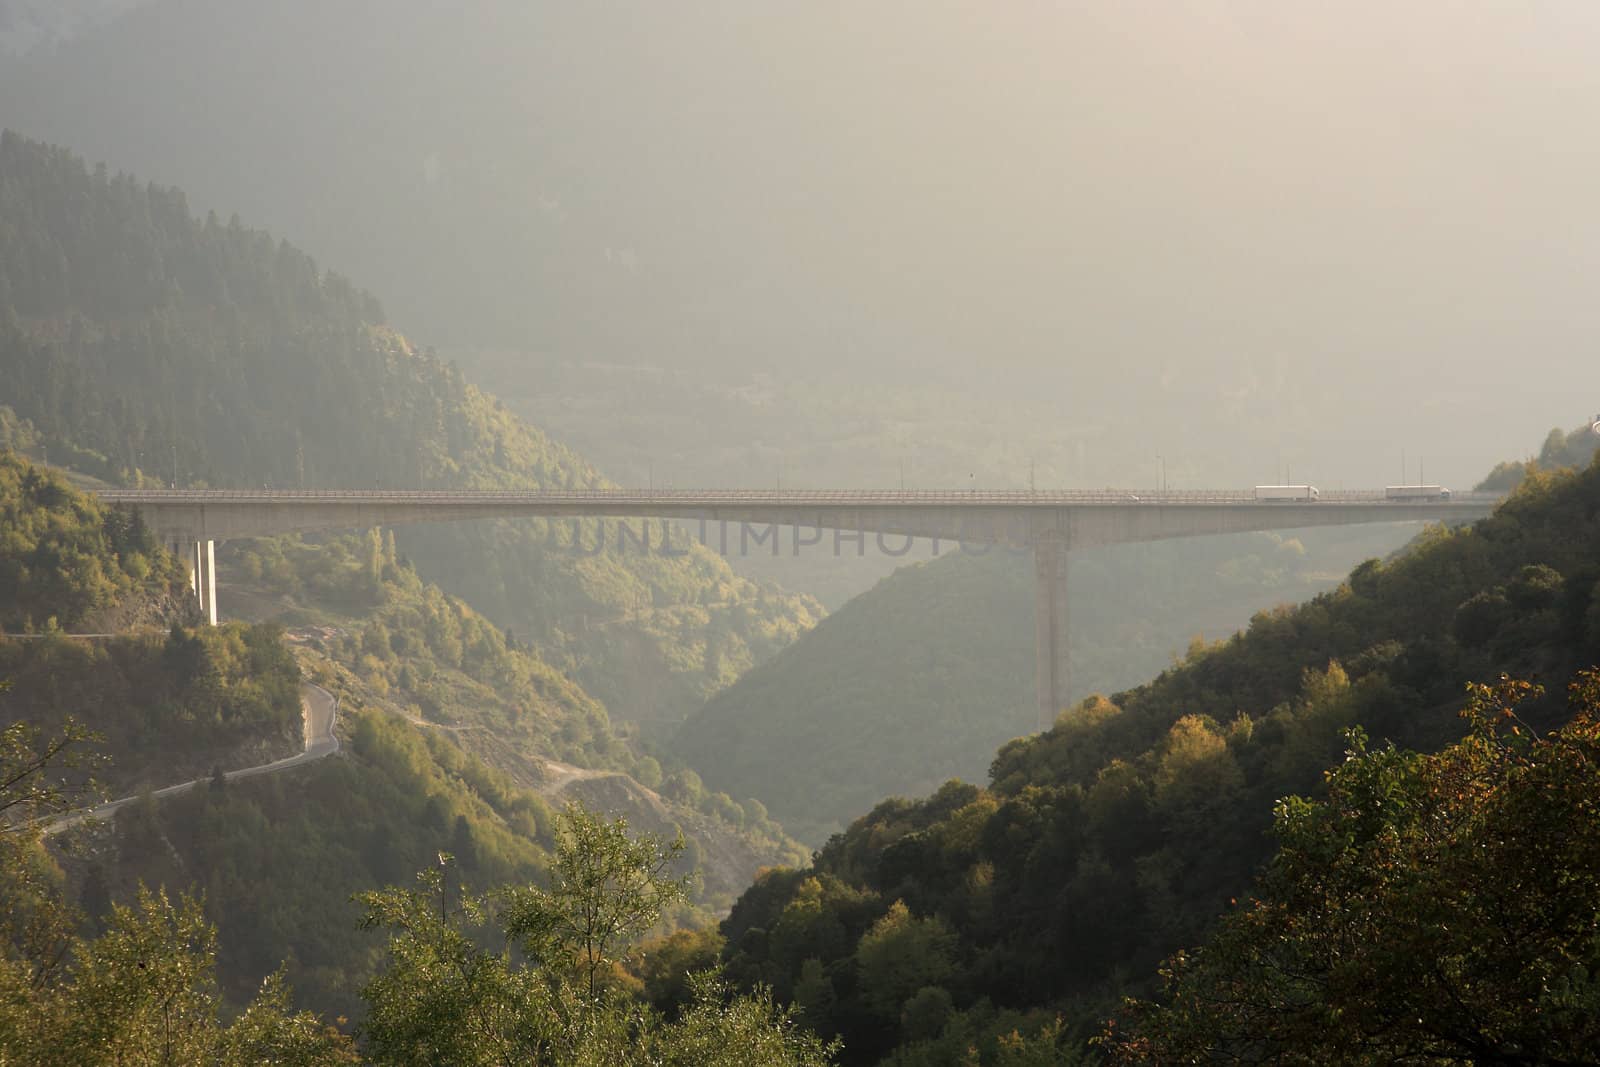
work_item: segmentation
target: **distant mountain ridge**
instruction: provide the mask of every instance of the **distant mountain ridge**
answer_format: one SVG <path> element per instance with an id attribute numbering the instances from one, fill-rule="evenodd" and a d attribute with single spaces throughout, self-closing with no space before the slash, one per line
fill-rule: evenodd
<path id="1" fill-rule="evenodd" d="M 1087 486 L 1152 478 L 1158 451 L 1182 484 L 1247 484 L 1286 464 L 1318 483 L 1375 484 L 1426 434 L 1428 470 L 1459 485 L 1546 426 L 1550 402 L 1542 381 L 1575 379 L 1589 349 L 1582 296 L 1548 228 L 1577 228 L 1593 246 L 1595 158 L 1534 153 L 1505 178 L 1529 195 L 1508 195 L 1495 167 L 1460 168 L 1438 137 L 1462 137 L 1481 158 L 1550 121 L 1546 144 L 1582 143 L 1596 28 L 1581 16 L 1526 21 L 1513 6 L 1486 12 L 1468 62 L 1425 72 L 1409 56 L 1437 40 L 1426 9 L 1395 11 L 1369 80 L 1350 93 L 1344 48 L 1367 55 L 1371 34 L 1337 7 L 1265 5 L 1271 17 L 1217 20 L 1203 9 L 1051 7 L 1000 17 L 983 5 L 937 5 L 908 20 L 896 8 L 815 6 L 506 4 L 500 0 L 228 3 L 152 0 L 46 54 L 0 68 L 0 123 L 188 190 L 194 204 L 282 232 L 383 295 L 398 328 L 463 361 L 498 353 L 522 394 L 556 361 L 658 366 L 703 379 L 867 391 L 887 406 L 905 382 L 939 383 L 952 406 L 980 396 L 1003 414 L 962 441 L 980 464 L 909 472 L 932 481 L 1023 482 L 1030 458 Z M 747 452 L 748 484 L 768 484 L 781 446 L 787 482 L 808 476 L 789 443 L 729 433 L 713 445 Z M 893 483 L 897 459 L 937 450 L 943 416 L 861 458 L 879 483 Z M 1525 32 L 1559 75 L 1528 79 L 1494 51 Z M 698 422 L 655 429 L 666 450 L 708 456 Z M 1427 221 L 1403 255 L 1373 258 L 1403 220 Z M 1451 112 L 1480 90 L 1504 104 L 1460 127 Z M 1155 51 L 1165 74 L 1128 91 Z M 1349 121 L 1307 125 L 1304 114 L 1349 114 Z M 1396 315 L 1393 292 L 1427 291 Z M 1516 220 L 1500 228 L 1477 224 L 1491 210 Z M 1257 91 L 1288 69 L 1281 94 Z M 1265 209 L 1274 225 L 1243 237 Z"/>
<path id="2" fill-rule="evenodd" d="M 459 370 L 387 326 L 378 301 L 285 242 L 214 215 L 194 219 L 183 193 L 89 167 L 71 153 L 4 132 L 0 140 L 0 365 L 11 420 L 55 460 L 114 481 L 220 485 L 572 487 L 604 485 L 600 473 L 467 382 Z M 492 522 L 401 528 L 399 547 L 426 575 L 539 646 L 551 663 L 575 676 L 620 719 L 673 721 L 810 626 L 821 613 L 815 602 L 737 577 L 720 558 L 698 547 L 681 557 L 577 551 L 596 542 L 594 523 Z"/>
<path id="3" fill-rule="evenodd" d="M 138 6 L 147 0 L 0 0 L 0 55 L 19 57 L 50 50 L 68 42 L 86 30 L 105 23 Z"/>

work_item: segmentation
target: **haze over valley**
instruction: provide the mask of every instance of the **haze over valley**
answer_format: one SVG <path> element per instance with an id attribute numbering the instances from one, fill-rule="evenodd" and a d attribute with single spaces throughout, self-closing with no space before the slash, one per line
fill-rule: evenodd
<path id="1" fill-rule="evenodd" d="M 0 1063 L 721 1064 L 1580 1063 L 1600 1045 L 1600 400 L 1597 319 L 1600 17 L 1589 5 L 805 4 L 198 3 L 191 0 L 0 0 Z"/>

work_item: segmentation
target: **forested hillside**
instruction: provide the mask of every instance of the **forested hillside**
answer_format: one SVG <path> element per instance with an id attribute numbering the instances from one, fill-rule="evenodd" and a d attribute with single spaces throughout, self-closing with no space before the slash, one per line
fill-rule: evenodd
<path id="1" fill-rule="evenodd" d="M 282 537 L 240 544 L 226 559 L 234 578 L 224 594 L 246 615 L 291 625 L 291 638 L 323 654 L 339 668 L 338 685 L 431 731 L 438 731 L 518 785 L 626 816 L 636 825 L 687 834 L 687 861 L 703 869 L 695 903 L 724 909 L 761 867 L 807 855 L 769 817 L 760 801 L 705 788 L 696 772 L 678 760 L 652 757 L 631 726 L 614 727 L 596 700 L 465 604 L 420 579 L 408 562 L 397 557 L 394 540 L 375 531 L 312 542 Z"/>
<path id="2" fill-rule="evenodd" d="M 60 477 L 30 464 L 9 449 L 7 440 L 0 436 L 0 631 L 30 631 L 50 627 L 68 630 L 105 625 L 111 616 L 146 615 L 158 621 L 168 614 L 182 616 L 183 572 L 180 564 L 158 545 L 135 513 L 102 507 L 96 500 L 73 491 Z"/>
<path id="3" fill-rule="evenodd" d="M 1530 471 L 1585 466 L 1600 447 L 1600 421 L 1568 431 L 1557 428 L 1552 429 L 1546 437 L 1537 456 L 1530 456 L 1527 460 L 1502 462 L 1475 488 L 1480 491 L 1493 491 L 1504 492 L 1516 487 Z"/>
<path id="4" fill-rule="evenodd" d="M 8 432 L 59 462 L 117 482 L 193 485 L 572 487 L 602 485 L 600 474 L 466 382 L 458 371 L 386 326 L 378 302 L 288 244 L 232 220 L 194 219 L 182 193 L 88 167 L 75 156 L 8 132 L 0 136 L 0 371 Z M 812 601 L 757 587 L 699 548 L 681 557 L 575 550 L 598 543 L 594 525 L 528 521 L 409 528 L 399 531 L 400 548 L 427 575 L 538 646 L 554 666 L 572 673 L 620 719 L 674 720 L 810 626 L 821 612 Z"/>
<path id="5" fill-rule="evenodd" d="M 53 622 L 36 635 L 0 636 L 0 719 L 44 737 L 77 736 L 88 760 L 65 777 L 79 787 L 91 778 L 115 797 L 284 757 L 302 750 L 301 663 L 341 699 L 344 756 L 264 778 L 222 783 L 124 809 L 107 829 L 88 828 L 62 853 L 72 893 L 96 921 L 136 899 L 140 883 L 178 895 L 204 890 L 206 913 L 223 933 L 218 976 L 229 999 L 244 1004 L 265 976 L 286 959 L 302 1003 L 354 1014 L 357 990 L 375 966 L 376 948 L 359 930 L 351 895 L 405 880 L 444 850 L 455 856 L 463 877 L 480 888 L 541 878 L 558 808 L 582 795 L 553 789 L 553 759 L 570 760 L 600 781 L 633 773 L 664 791 L 631 815 L 636 823 L 687 834 L 677 873 L 693 876 L 690 892 L 668 919 L 708 923 L 763 866 L 804 855 L 760 809 L 705 790 L 687 767 L 662 767 L 612 731 L 604 707 L 459 600 L 422 581 L 389 539 L 371 531 L 314 545 L 286 539 L 243 544 L 227 557 L 238 602 L 268 603 L 276 593 L 289 620 L 301 623 L 296 654 L 276 621 L 173 628 L 90 640 L 72 638 Z M 59 604 L 68 621 L 142 601 L 186 606 L 180 566 L 126 513 L 106 509 L 52 473 L 0 452 L 0 515 L 8 520 L 0 553 L 9 581 L 0 591 L 0 618 L 31 618 L 39 605 Z"/>
<path id="6" fill-rule="evenodd" d="M 717 789 L 761 799 L 792 833 L 819 844 L 854 816 L 888 795 L 923 795 L 950 777 L 979 781 L 994 750 L 1011 738 L 1037 731 L 1034 670 L 1034 576 L 1031 556 L 997 548 L 980 555 L 960 552 L 900 570 L 822 621 L 816 629 L 712 699 L 673 737 L 673 748 Z M 1398 544 L 1404 528 L 1379 526 L 1305 531 L 1298 538 L 1266 533 L 1080 551 L 1070 555 L 1072 699 L 1135 684 L 1167 667 L 1196 637 L 1229 634 L 1258 610 L 1329 589 L 1353 563 Z"/>
<path id="7" fill-rule="evenodd" d="M 593 524 L 504 524 L 408 530 L 382 543 L 376 571 L 338 551 L 301 553 L 298 581 L 339 602 L 355 642 L 332 642 L 319 670 L 344 700 L 347 755 L 266 780 L 237 782 L 161 804 L 136 804 L 70 873 L 91 912 L 130 898 L 139 879 L 179 891 L 200 886 L 230 938 L 220 961 L 223 985 L 238 998 L 286 955 L 305 998 L 354 1010 L 356 988 L 373 963 L 341 901 L 410 873 L 442 849 L 464 855 L 475 885 L 534 879 L 549 843 L 550 809 L 533 782 L 543 758 L 562 757 L 588 768 L 632 770 L 675 794 L 654 799 L 669 833 L 676 818 L 691 826 L 685 871 L 702 858 L 737 859 L 695 887 L 694 902 L 725 903 L 759 865 L 797 854 L 761 811 L 705 790 L 687 768 L 665 774 L 611 732 L 607 710 L 580 683 L 624 713 L 679 714 L 812 622 L 814 605 L 741 581 L 708 552 L 675 558 L 572 551 L 597 540 Z M 0 139 L 0 424 L 8 444 L 115 482 L 193 485 L 598 485 L 600 476 L 384 325 L 378 304 L 291 247 L 236 224 L 192 219 L 181 193 L 90 170 L 70 154 L 5 133 Z M 210 758 L 230 739 L 298 745 L 297 670 L 275 628 L 230 628 L 82 647 L 50 639 L 14 651 L 9 713 L 48 728 L 73 704 L 102 726 L 114 749 L 111 785 L 150 786 L 250 760 Z M 77 523 L 14 544 L 16 598 L 4 618 L 45 627 L 41 608 L 62 599 L 62 621 L 108 605 L 143 576 L 140 551 L 151 552 L 150 573 L 183 603 L 180 570 L 130 521 L 125 531 L 73 495 Z M 413 563 L 515 625 L 518 639 L 416 576 Z M 472 727 L 521 781 L 461 750 L 450 727 Z M 284 564 L 282 545 L 238 556 L 247 582 Z M 97 572 L 56 546 L 89 543 L 109 551 Z M 197 797 L 230 807 L 221 821 L 191 818 Z M 82 605 L 63 594 L 63 575 L 83 585 Z M 436 716 L 431 730 L 402 721 L 412 711 Z M 308 905 L 308 871 L 329 881 Z M 67 491 L 47 476 L 35 496 Z M 352 858 L 371 837 L 370 861 Z"/>
<path id="8" fill-rule="evenodd" d="M 146 801 L 118 819 L 115 838 L 82 841 L 95 827 L 67 832 L 69 861 L 81 868 L 79 845 L 96 846 L 74 902 L 41 828 L 84 795 L 59 776 L 87 740 L 77 730 L 40 732 L 19 721 L 0 731 L 0 993 L 0 1062 L 52 1067 L 92 1064 L 288 1064 L 329 1067 L 353 1064 L 661 1063 L 686 1067 L 743 1067 L 744 1063 L 826 1067 L 834 1048 L 805 1031 L 766 993 L 745 997 L 731 992 L 715 968 L 702 970 L 670 1016 L 657 1012 L 622 984 L 635 940 L 681 905 L 690 880 L 675 870 L 682 845 L 572 807 L 544 821 L 549 851 L 500 831 L 503 815 L 532 825 L 537 800 L 508 794 L 482 767 L 454 760 L 393 719 L 386 734 L 380 716 L 358 721 L 351 761 L 327 760 L 328 779 L 296 778 L 297 790 L 264 797 L 254 784 L 217 779 L 166 808 Z M 101 859 L 133 854 L 141 882 L 183 880 L 197 859 L 213 864 L 205 893 L 139 889 L 119 903 Z M 419 864 L 392 883 L 345 896 L 343 882 L 400 863 Z M 353 804 L 351 828 L 365 836 L 353 850 L 322 806 Z M 294 1011 L 288 973 L 310 980 L 317 1011 Z M 279 929 L 313 935 L 284 961 Z M 364 1008 L 359 1045 L 352 1038 L 346 1004 Z M 456 808 L 449 853 L 433 845 Z M 494 890 L 476 891 L 477 877 L 498 879 Z M 221 929 L 203 904 L 226 909 Z M 394 815 L 405 817 L 400 838 L 389 832 Z M 531 880 L 529 866 L 547 866 L 545 877 Z"/>
<path id="9" fill-rule="evenodd" d="M 484 733 L 504 747 L 507 773 L 536 775 L 544 759 L 562 759 L 584 766 L 632 770 L 639 757 L 613 728 L 604 710 L 592 697 L 457 598 L 420 579 L 408 562 L 398 557 L 394 536 L 374 529 L 361 534 L 332 536 L 315 543 L 288 537 L 239 542 L 226 548 L 220 565 L 228 578 L 220 595 L 241 616 L 290 626 L 293 640 L 323 653 L 342 667 L 375 698 L 390 700 L 409 717 L 425 725 Z"/>
<path id="10" fill-rule="evenodd" d="M 43 737 L 75 736 L 88 760 L 65 775 L 71 785 L 92 779 L 115 798 L 301 751 L 301 663 L 340 699 L 342 755 L 271 776 L 211 784 L 162 801 L 138 800 L 105 826 L 75 830 L 54 876 L 100 928 L 145 885 L 171 894 L 203 893 L 206 915 L 222 933 L 217 975 L 226 1000 L 241 1006 L 285 960 L 297 1002 L 332 1016 L 363 1011 L 357 992 L 379 963 L 378 945 L 359 929 L 354 894 L 403 881 L 449 852 L 467 884 L 483 888 L 541 880 L 554 838 L 555 813 L 570 799 L 629 814 L 636 824 L 686 836 L 674 872 L 691 880 L 668 923 L 709 923 L 763 866 L 804 856 L 761 809 L 703 789 L 690 769 L 661 765 L 612 732 L 604 707 L 476 612 L 420 579 L 387 538 L 372 532 L 316 544 L 275 540 L 242 545 L 226 559 L 237 577 L 226 595 L 258 605 L 274 600 L 298 627 L 294 654 L 278 622 L 169 629 L 78 641 L 49 626 L 42 634 L 0 638 L 0 720 Z M 8 561 L 27 561 L 26 581 L 10 590 L 125 589 L 112 608 L 145 595 L 181 602 L 180 565 L 138 531 L 132 517 L 107 511 L 55 475 L 1 453 L 3 514 L 16 516 Z M 558 772 L 597 782 L 626 782 L 628 772 L 661 789 L 597 795 L 563 790 Z M 18 611 L 18 601 L 0 598 L 0 611 Z M 128 538 L 120 552 L 106 526 Z"/>
<path id="11" fill-rule="evenodd" d="M 1326 797 L 1289 797 L 1275 806 L 1273 831 L 1280 844 L 1248 901 L 1230 909 L 1207 944 L 1169 959 L 1159 1002 L 1129 1000 L 1096 1041 L 1119 1064 L 1207 1062 L 1480 1064 L 1509 1061 L 1546 1064 L 1590 1062 L 1600 1043 L 1600 896 L 1594 878 L 1600 863 L 1600 774 L 1600 672 L 1586 668 L 1568 686 L 1569 722 L 1545 733 L 1521 717 L 1528 705 L 1549 699 L 1540 687 L 1516 678 L 1470 686 L 1462 714 L 1468 736 L 1435 754 L 1371 745 L 1359 729 L 1350 732 L 1346 758 L 1326 773 Z"/>
<path id="12" fill-rule="evenodd" d="M 383 710 L 363 708 L 347 696 L 342 715 L 343 755 L 283 774 L 196 788 L 175 798 L 137 803 L 119 813 L 105 830 L 81 831 L 69 863 L 76 900 L 93 919 L 103 919 L 113 902 L 131 902 L 141 882 L 173 894 L 204 891 L 206 914 L 222 931 L 219 976 L 230 999 L 243 1002 L 262 979 L 285 961 L 299 1003 L 329 1014 L 359 1017 L 357 992 L 376 964 L 376 946 L 357 929 L 359 911 L 350 898 L 358 892 L 408 880 L 445 850 L 455 856 L 473 886 L 535 880 L 544 872 L 555 811 L 534 792 L 515 787 L 503 776 L 463 753 L 446 737 L 418 731 Z"/>
<path id="13" fill-rule="evenodd" d="M 0 680 L 7 684 L 3 716 L 52 732 L 66 731 L 69 720 L 99 736 L 101 752 L 116 752 L 117 760 L 79 770 L 78 781 L 92 776 L 115 796 L 162 786 L 221 767 L 231 769 L 291 754 L 301 748 L 299 672 L 274 626 L 184 629 L 193 614 L 178 561 L 153 541 L 134 513 L 103 507 L 52 472 L 32 466 L 11 452 L 0 451 L 0 620 L 19 634 L 0 637 Z M 141 621 L 174 629 L 138 630 L 110 639 L 79 640 L 68 633 Z"/>
<path id="14" fill-rule="evenodd" d="M 1524 727 L 1544 732 L 1567 715 L 1558 695 L 1576 670 L 1600 660 L 1600 462 L 1580 472 L 1532 472 L 1493 517 L 1458 531 L 1435 527 L 1394 560 L 1363 562 L 1340 587 L 1298 607 L 1264 612 L 1241 635 L 1191 651 L 1188 659 L 1135 690 L 1087 700 L 1063 714 L 1049 733 L 1005 745 L 993 761 L 988 788 L 952 783 L 922 801 L 887 800 L 828 843 L 809 870 L 771 873 L 758 880 L 723 925 L 730 968 L 747 982 L 769 981 L 824 1031 L 844 1033 L 851 1062 L 872 1062 L 898 1048 L 904 1063 L 958 1063 L 967 1046 L 1023 1023 L 1037 1030 L 1059 1011 L 1068 1017 L 1067 1048 L 1086 1038 L 1121 989 L 1145 987 L 1163 955 L 1198 940 L 1268 854 L 1267 830 L 1274 801 L 1287 793 L 1321 794 L 1323 769 L 1339 761 L 1347 727 L 1431 751 L 1461 736 L 1462 686 L 1507 672 L 1546 683 L 1553 696 L 1518 709 Z"/>
<path id="15" fill-rule="evenodd" d="M 299 669 L 283 643 L 280 628 L 233 623 L 220 627 L 175 628 L 170 634 L 137 634 L 84 642 L 50 634 L 36 640 L 0 637 L 0 677 L 13 685 L 4 702 L 7 715 L 50 729 L 59 729 L 69 718 L 98 734 L 102 752 L 115 755 L 95 776 L 112 796 L 120 797 L 198 777 L 218 767 L 228 771 L 299 753 L 303 746 Z"/>
<path id="16" fill-rule="evenodd" d="M 611 731 L 603 707 L 461 602 L 422 582 L 380 539 L 355 536 L 317 545 L 275 540 L 250 545 L 231 557 L 237 576 L 229 591 L 260 615 L 283 587 L 294 591 L 276 603 L 303 669 L 340 699 L 341 754 L 284 774 L 199 788 L 176 798 L 130 806 L 105 831 L 88 833 L 70 881 L 86 911 L 102 916 L 112 901 L 131 901 L 140 882 L 178 893 L 204 890 L 206 915 L 219 928 L 218 974 L 228 997 L 239 1003 L 283 959 L 298 1003 L 329 1015 L 362 1016 L 357 992 L 378 966 L 377 946 L 359 928 L 354 894 L 408 881 L 443 851 L 453 855 L 464 883 L 477 890 L 543 880 L 557 811 L 574 799 L 670 837 L 681 830 L 687 840 L 673 872 L 692 878 L 685 901 L 667 915 L 671 923 L 710 924 L 762 867 L 804 856 L 761 811 L 706 792 L 691 771 L 661 767 Z M 556 760 L 577 764 L 585 781 L 625 781 L 629 771 L 661 788 L 642 804 L 632 794 L 594 797 L 560 788 L 573 768 Z M 111 746 L 108 773 L 152 766 L 148 749 Z M 151 726 L 171 743 L 186 724 L 169 714 Z M 251 632 L 267 632 L 286 659 L 279 623 L 260 623 Z M 262 568 L 284 583 L 248 578 Z"/>

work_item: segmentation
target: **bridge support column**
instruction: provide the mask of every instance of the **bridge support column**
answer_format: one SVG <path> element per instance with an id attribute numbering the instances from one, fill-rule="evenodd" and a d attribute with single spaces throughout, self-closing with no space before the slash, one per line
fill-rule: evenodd
<path id="1" fill-rule="evenodd" d="M 216 625 L 218 621 L 216 598 L 215 542 L 211 540 L 199 540 L 181 536 L 176 538 L 172 546 L 173 553 L 184 560 L 189 571 L 191 593 L 196 597 L 203 616 L 210 625 Z"/>
<path id="2" fill-rule="evenodd" d="M 1038 729 L 1043 732 L 1051 727 L 1057 714 L 1066 706 L 1070 673 L 1068 638 L 1067 552 L 1069 547 L 1063 538 L 1041 539 L 1033 545 L 1036 576 L 1035 630 L 1036 640 L 1036 682 Z"/>
<path id="3" fill-rule="evenodd" d="M 216 626 L 218 622 L 218 613 L 216 601 L 216 584 L 215 541 L 208 539 L 203 542 L 202 577 L 201 585 L 202 589 L 201 605 L 210 626 Z"/>

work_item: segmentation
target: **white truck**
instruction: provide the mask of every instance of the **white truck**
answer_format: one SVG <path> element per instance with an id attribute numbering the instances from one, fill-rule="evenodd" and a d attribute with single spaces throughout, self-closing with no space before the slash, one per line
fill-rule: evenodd
<path id="1" fill-rule="evenodd" d="M 1318 500 L 1320 491 L 1313 485 L 1266 485 L 1254 487 L 1255 499 L 1259 502 L 1312 502 Z"/>
<path id="2" fill-rule="evenodd" d="M 1389 501 L 1420 502 L 1447 501 L 1451 499 L 1451 489 L 1437 485 L 1403 485 L 1399 486 L 1388 486 L 1385 490 L 1385 499 Z"/>

